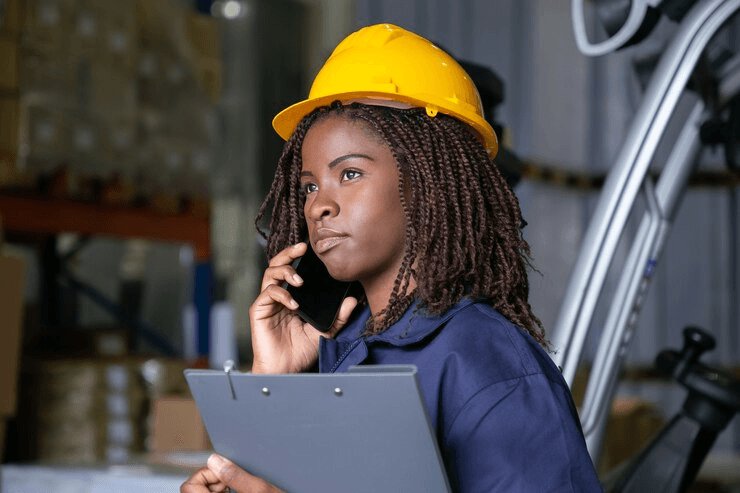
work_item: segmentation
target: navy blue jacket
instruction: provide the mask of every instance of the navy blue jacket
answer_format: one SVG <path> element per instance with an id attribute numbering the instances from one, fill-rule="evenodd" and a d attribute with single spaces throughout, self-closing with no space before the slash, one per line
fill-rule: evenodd
<path id="1" fill-rule="evenodd" d="M 465 299 L 440 316 L 427 316 L 413 305 L 398 322 L 379 335 L 367 337 L 360 335 L 370 314 L 367 308 L 333 340 L 322 339 L 319 350 L 319 369 L 322 373 L 347 371 L 348 366 L 362 364 L 413 364 L 417 366 L 420 384 L 452 487 L 460 493 L 485 492 L 593 492 L 602 491 L 588 453 L 569 390 L 558 369 L 536 341 L 486 304 Z"/>

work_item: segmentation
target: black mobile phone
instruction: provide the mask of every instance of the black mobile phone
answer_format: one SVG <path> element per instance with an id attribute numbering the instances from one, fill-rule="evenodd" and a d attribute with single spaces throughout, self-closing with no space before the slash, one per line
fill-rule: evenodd
<path id="1" fill-rule="evenodd" d="M 335 321 L 343 300 L 349 293 L 353 283 L 349 282 L 338 281 L 332 278 L 325 266 L 312 249 L 307 239 L 308 248 L 305 254 L 294 261 L 292 265 L 298 274 L 304 281 L 302 285 L 298 287 L 285 283 L 284 286 L 299 305 L 297 312 L 302 319 L 320 331 L 325 332 L 329 331 Z"/>

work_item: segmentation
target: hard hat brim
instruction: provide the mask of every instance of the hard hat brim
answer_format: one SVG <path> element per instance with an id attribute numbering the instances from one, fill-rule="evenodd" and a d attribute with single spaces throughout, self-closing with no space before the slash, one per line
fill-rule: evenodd
<path id="1" fill-rule="evenodd" d="M 445 100 L 435 101 L 432 105 L 427 97 L 427 101 L 399 94 L 394 94 L 389 97 L 388 93 L 360 91 L 328 95 L 305 100 L 290 106 L 276 115 L 272 122 L 273 127 L 280 137 L 287 141 L 291 136 L 300 121 L 307 115 L 317 108 L 328 105 L 337 100 L 346 103 L 361 99 L 368 99 L 377 100 L 377 104 L 382 105 L 382 101 L 407 103 L 414 107 L 430 109 L 431 108 L 458 119 L 471 126 L 476 132 L 491 158 L 496 156 L 498 149 L 498 143 L 497 138 L 490 124 L 484 119 L 476 115 L 472 118 L 462 114 L 453 107 L 448 109 Z"/>

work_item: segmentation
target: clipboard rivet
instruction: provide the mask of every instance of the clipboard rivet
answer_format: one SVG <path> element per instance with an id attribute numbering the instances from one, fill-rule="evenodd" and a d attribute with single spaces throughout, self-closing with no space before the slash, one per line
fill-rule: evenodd
<path id="1" fill-rule="evenodd" d="M 268 387 L 264 387 L 261 389 L 261 393 L 266 396 L 269 396 L 270 394 L 270 389 Z"/>
<path id="2" fill-rule="evenodd" d="M 334 389 L 334 394 L 339 397 L 340 396 L 342 396 L 343 392 L 341 388 L 338 387 Z"/>

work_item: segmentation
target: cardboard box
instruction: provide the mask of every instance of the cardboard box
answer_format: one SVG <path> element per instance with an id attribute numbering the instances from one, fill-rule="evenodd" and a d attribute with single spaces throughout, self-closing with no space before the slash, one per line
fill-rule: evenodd
<path id="1" fill-rule="evenodd" d="M 65 142 L 64 147 L 68 149 L 72 164 L 72 169 L 86 177 L 106 177 L 110 171 L 109 149 L 107 144 L 107 130 L 99 119 L 89 118 L 82 114 L 69 112 L 65 116 L 64 136 Z"/>
<path id="2" fill-rule="evenodd" d="M 16 165 L 17 161 L 17 155 L 13 152 L 0 149 L 0 188 L 13 186 L 23 182 L 23 176 L 19 172 Z"/>
<path id="3" fill-rule="evenodd" d="M 24 295 L 26 271 L 26 262 L 23 257 L 10 252 L 8 248 L 0 245 L 0 301 L 0 418 L 4 416 L 12 416 L 16 410 L 18 389 L 17 385 L 19 370 L 21 341 L 24 307 Z"/>
<path id="4" fill-rule="evenodd" d="M 69 150 L 65 136 L 66 125 L 64 112 L 57 108 L 47 105 L 28 104 L 22 101 L 19 107 L 19 124 L 18 128 L 19 136 L 19 152 L 23 160 L 30 156 L 47 158 L 55 162 L 64 160 Z"/>
<path id="5" fill-rule="evenodd" d="M 20 34 L 22 30 L 24 14 L 23 9 L 24 0 L 4 0 L 0 7 L 0 36 L 11 38 L 17 38 Z"/>
<path id="6" fill-rule="evenodd" d="M 193 145 L 207 147 L 216 141 L 218 132 L 215 113 L 212 105 L 204 101 L 195 98 L 184 99 L 171 109 L 168 116 L 170 121 L 167 128 L 167 134 L 180 137 L 185 139 Z"/>
<path id="7" fill-rule="evenodd" d="M 213 59 L 201 58 L 196 61 L 196 82 L 203 93 L 207 101 L 214 105 L 219 104 L 222 92 L 222 78 L 223 66 L 221 60 L 217 59 Z"/>
<path id="8" fill-rule="evenodd" d="M 152 421 L 152 432 L 150 444 L 150 451 L 155 452 L 192 451 L 207 450 L 211 448 L 201 417 L 193 400 L 189 398 L 172 396 L 160 398 L 154 401 Z"/>
<path id="9" fill-rule="evenodd" d="M 176 103 L 182 100 L 186 88 L 193 83 L 189 66 L 168 51 L 149 46 L 141 48 L 137 76 L 137 94 L 139 105 L 163 112 L 169 112 Z"/>
<path id="10" fill-rule="evenodd" d="M 190 167 L 190 150 L 191 146 L 187 139 L 180 137 L 174 137 L 162 135 L 150 137 L 147 143 L 138 148 L 138 159 L 141 167 L 147 170 L 147 176 L 157 187 L 161 187 L 170 193 L 175 194 L 183 192 L 183 187 L 186 182 Z"/>
<path id="11" fill-rule="evenodd" d="M 0 71 L 0 92 L 11 93 L 17 91 L 19 84 L 19 45 L 15 40 L 0 38 L 0 67 L 3 67 Z"/>
<path id="12" fill-rule="evenodd" d="M 223 58 L 222 49 L 222 37 L 219 20 L 211 16 L 199 14 L 194 12 L 188 12 L 187 19 L 188 34 L 193 50 L 195 56 L 199 58 L 208 58 L 221 60 Z"/>
<path id="13" fill-rule="evenodd" d="M 634 397 L 618 397 L 614 399 L 608 421 L 603 451 L 599 464 L 599 472 L 603 475 L 626 460 L 632 457 L 649 442 L 656 433 L 667 423 L 663 413 L 654 402 Z"/>
<path id="14" fill-rule="evenodd" d="M 18 128 L 19 108 L 17 100 L 13 98 L 0 98 L 0 187 L 16 185 L 20 180 L 19 172 L 17 168 L 18 134 Z"/>
<path id="15" fill-rule="evenodd" d="M 106 121 L 135 121 L 137 110 L 137 98 L 136 94 L 137 84 L 135 72 L 125 70 L 117 70 L 112 67 L 96 63 L 90 66 L 90 90 L 86 97 L 89 113 L 96 118 Z"/>
<path id="16" fill-rule="evenodd" d="M 187 368 L 183 360 L 175 358 L 165 358 L 161 357 L 148 359 L 142 363 L 141 373 L 147 389 L 148 396 L 154 401 L 162 397 L 180 395 L 187 395 L 189 391 L 183 372 Z"/>
<path id="17" fill-rule="evenodd" d="M 140 358 L 116 357 L 87 358 L 83 357 L 47 358 L 33 359 L 29 356 L 25 361 L 21 381 L 24 391 L 17 418 L 19 435 L 23 437 L 22 460 L 41 460 L 70 462 L 123 461 L 130 455 L 142 452 L 144 447 L 145 421 L 150 410 L 149 401 L 140 378 Z"/>
<path id="18" fill-rule="evenodd" d="M 186 14 L 188 10 L 184 3 L 178 0 L 160 0 L 155 2 L 148 0 L 136 0 L 136 20 L 138 28 L 138 40 L 148 45 L 156 45 L 171 50 L 178 51 L 182 44 L 189 43 L 187 36 L 187 25 Z"/>
<path id="19" fill-rule="evenodd" d="M 138 49 L 138 35 L 135 6 L 132 2 L 96 2 L 101 6 L 109 7 L 101 15 L 103 29 L 102 58 L 107 64 L 126 70 L 134 70 L 136 61 Z"/>
<path id="20" fill-rule="evenodd" d="M 47 55 L 53 55 L 68 52 L 70 45 L 70 33 L 74 31 L 72 16 L 75 7 L 72 0 L 26 0 L 25 17 L 23 37 L 23 45 L 32 52 Z"/>
<path id="21" fill-rule="evenodd" d="M 6 418 L 0 416 L 0 463 L 2 463 L 4 459 L 5 443 L 6 434 L 7 428 L 7 422 Z"/>
<path id="22" fill-rule="evenodd" d="M 0 98 L 0 150 L 16 153 L 18 146 L 18 129 L 19 107 L 18 101 L 14 98 Z"/>
<path id="23" fill-rule="evenodd" d="M 80 58 L 84 57 L 91 58 L 96 56 L 101 44 L 103 37 L 101 33 L 102 28 L 99 16 L 94 10 L 84 7 L 80 7 L 72 16 L 72 23 L 74 28 L 71 34 L 70 45 L 70 54 L 75 58 Z"/>
<path id="24" fill-rule="evenodd" d="M 80 95 L 81 81 L 79 75 L 86 72 L 77 59 L 66 55 L 49 58 L 32 55 L 23 57 L 20 74 L 20 93 L 24 99 L 37 99 L 45 104 L 66 107 L 77 107 L 80 103 Z"/>

